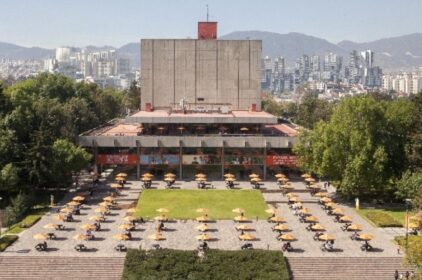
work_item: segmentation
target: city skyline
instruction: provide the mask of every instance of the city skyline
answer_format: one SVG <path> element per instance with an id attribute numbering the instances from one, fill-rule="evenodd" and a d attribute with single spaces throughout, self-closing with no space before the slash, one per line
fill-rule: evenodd
<path id="1" fill-rule="evenodd" d="M 422 2 L 415 0 L 408 1 L 406 5 L 399 5 L 398 1 L 391 0 L 387 1 L 376 0 L 368 2 L 361 0 L 356 0 L 346 6 L 343 1 L 324 0 L 317 3 L 305 0 L 292 2 L 266 1 L 264 6 L 260 1 L 247 2 L 239 1 L 198 1 L 188 0 L 184 1 L 128 2 L 123 4 L 111 1 L 92 1 L 86 2 L 78 0 L 66 3 L 49 0 L 43 0 L 38 2 L 26 1 L 11 1 L 1 0 L 3 13 L 0 21 L 0 41 L 26 46 L 36 46 L 48 48 L 64 46 L 111 45 L 117 47 L 130 42 L 135 42 L 142 38 L 177 38 L 196 37 L 195 21 L 206 20 L 206 4 L 210 6 L 210 20 L 219 22 L 219 36 L 235 31 L 248 30 L 256 30 L 282 33 L 297 32 L 323 38 L 334 43 L 344 40 L 362 42 L 419 32 L 422 21 L 417 12 L 422 9 Z M 356 7 L 353 14 L 350 7 Z"/>

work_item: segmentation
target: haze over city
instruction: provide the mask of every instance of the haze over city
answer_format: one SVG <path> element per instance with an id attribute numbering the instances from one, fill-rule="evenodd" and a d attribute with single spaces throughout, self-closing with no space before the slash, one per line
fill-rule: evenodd
<path id="1" fill-rule="evenodd" d="M 0 41 L 26 46 L 38 46 L 46 48 L 65 46 L 109 45 L 118 47 L 127 43 L 137 41 L 141 38 L 178 38 L 195 37 L 196 29 L 194 22 L 206 19 L 206 4 L 210 9 L 210 20 L 220 22 L 219 35 L 241 30 L 251 30 L 270 31 L 280 33 L 298 32 L 323 38 L 335 43 L 344 40 L 361 42 L 413 33 L 421 31 L 422 21 L 420 14 L 422 2 L 417 0 L 400 1 L 396 0 L 359 0 L 353 1 L 333 0 L 267 1 L 215 0 L 203 1 L 191 0 L 173 1 L 169 0 L 151 1 L 122 1 L 98 0 L 86 1 L 82 0 L 68 1 L 43 0 L 37 1 L 25 0 L 21 1 L 1 0 Z"/>

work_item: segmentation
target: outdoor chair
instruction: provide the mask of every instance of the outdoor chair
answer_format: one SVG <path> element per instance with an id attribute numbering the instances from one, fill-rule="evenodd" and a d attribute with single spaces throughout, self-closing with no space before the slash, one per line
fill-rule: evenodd
<path id="1" fill-rule="evenodd" d="M 251 243 L 247 243 L 241 246 L 241 250 L 253 249 L 253 244 Z"/>
<path id="2" fill-rule="evenodd" d="M 35 247 L 36 250 L 39 251 L 45 251 L 47 250 L 47 246 L 46 243 L 38 243 Z"/>
<path id="3" fill-rule="evenodd" d="M 362 243 L 361 250 L 364 251 L 370 251 L 374 248 L 367 242 L 366 241 L 363 245 Z"/>
<path id="4" fill-rule="evenodd" d="M 152 244 L 152 248 L 156 250 L 162 249 L 160 248 L 162 247 L 158 244 Z"/>
<path id="5" fill-rule="evenodd" d="M 83 244 L 77 244 L 74 248 L 76 251 L 81 252 L 86 251 L 87 249 L 87 247 Z"/>
<path id="6" fill-rule="evenodd" d="M 117 244 L 119 245 L 116 245 L 114 249 L 119 252 L 123 252 L 127 251 L 127 247 L 126 246 L 122 244 Z"/>

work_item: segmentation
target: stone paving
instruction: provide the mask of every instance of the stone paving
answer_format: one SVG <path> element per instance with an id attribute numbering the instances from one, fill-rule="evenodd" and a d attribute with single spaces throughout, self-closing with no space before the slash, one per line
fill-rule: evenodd
<path id="1" fill-rule="evenodd" d="M 309 208 L 311 213 L 319 219 L 320 223 L 328 229 L 327 233 L 332 234 L 336 237 L 335 245 L 336 251 L 328 253 L 320 250 L 321 242 L 313 240 L 313 233 L 306 230 L 306 224 L 300 223 L 299 219 L 287 205 L 287 198 L 281 195 L 275 182 L 263 182 L 262 188 L 265 200 L 276 204 L 279 215 L 286 219 L 286 224 L 291 230 L 291 234 L 298 238 L 298 242 L 291 242 L 295 250 L 285 254 L 289 256 L 308 256 L 376 257 L 398 256 L 394 245 L 391 240 L 392 236 L 387 232 L 374 227 L 361 217 L 351 208 L 345 205 L 340 205 L 346 214 L 353 217 L 353 222 L 362 225 L 363 232 L 374 235 L 374 240 L 370 243 L 375 248 L 374 252 L 362 252 L 360 248 L 361 242 L 350 240 L 350 232 L 343 232 L 340 228 L 341 224 L 334 222 L 332 217 L 325 213 L 317 202 L 318 198 L 311 197 L 306 191 L 303 182 L 292 182 L 296 192 L 303 201 L 304 207 Z M 66 230 L 62 231 L 54 231 L 59 239 L 48 241 L 49 252 L 38 252 L 33 247 L 39 242 L 33 239 L 33 234 L 51 232 L 51 230 L 44 229 L 43 226 L 49 223 L 58 223 L 52 217 L 57 214 L 53 211 L 44 216 L 37 224 L 20 234 L 19 240 L 0 255 L 12 255 L 87 256 L 121 256 L 125 253 L 115 252 L 114 247 L 120 243 L 111 236 L 123 232 L 117 227 L 124 222 L 125 210 L 111 210 L 111 216 L 107 216 L 107 222 L 102 223 L 102 230 L 98 232 L 93 232 L 96 238 L 91 241 L 78 241 L 71 239 L 74 235 L 85 232 L 80 226 L 87 223 L 93 223 L 87 218 L 96 214 L 94 210 L 99 202 L 106 196 L 109 189 L 108 184 L 103 183 L 92 199 L 82 208 L 80 216 L 75 216 L 76 222 L 64 223 Z M 167 248 L 191 250 L 196 249 L 199 243 L 195 238 L 199 233 L 195 227 L 199 224 L 195 221 L 189 220 L 181 220 L 165 223 L 168 230 L 163 232 L 165 240 L 158 242 L 146 238 L 155 232 L 156 222 L 151 221 L 138 225 L 136 230 L 132 232 L 132 240 L 121 242 L 128 247 L 150 249 L 153 244 L 158 244 L 162 247 Z M 235 222 L 228 220 L 220 220 L 208 224 L 212 230 L 208 234 L 215 239 L 207 243 L 212 248 L 236 250 L 244 243 L 237 238 L 239 234 L 235 229 Z M 258 237 L 258 241 L 252 241 L 254 248 L 281 250 L 282 242 L 276 240 L 277 234 L 270 229 L 273 225 L 264 220 L 253 220 L 247 225 L 255 229 L 250 233 Z M 137 181 L 129 181 L 127 187 L 117 199 L 118 204 L 129 204 L 137 201 L 141 188 L 141 183 Z M 196 182 L 177 181 L 175 186 L 184 189 L 196 189 Z M 79 243 L 83 243 L 91 250 L 87 252 L 78 252 L 74 250 L 74 246 Z M 213 181 L 212 187 L 218 189 L 225 189 L 225 183 L 221 181 Z M 152 188 L 164 189 L 164 182 L 154 181 Z M 241 182 L 235 187 L 250 189 L 251 185 L 247 182 Z M 74 191 L 67 196 L 67 200 L 74 196 Z"/>

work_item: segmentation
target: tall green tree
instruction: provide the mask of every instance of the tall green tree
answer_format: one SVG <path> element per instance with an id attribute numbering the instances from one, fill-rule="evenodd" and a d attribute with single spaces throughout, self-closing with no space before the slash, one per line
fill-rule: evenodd
<path id="1" fill-rule="evenodd" d="M 330 120 L 326 122 L 322 121 L 318 122 L 313 130 L 306 130 L 299 133 L 299 143 L 293 148 L 299 158 L 299 163 L 305 170 L 316 173 L 320 176 L 326 176 L 336 182 L 338 193 L 350 198 L 357 196 L 364 198 L 392 196 L 391 181 L 406 169 L 407 161 L 403 156 L 408 140 L 407 132 L 410 124 L 408 116 L 412 114 L 411 106 L 406 103 L 400 103 L 391 102 L 387 104 L 378 102 L 368 96 L 359 96 L 357 97 L 343 99 L 341 103 L 335 107 Z"/>

